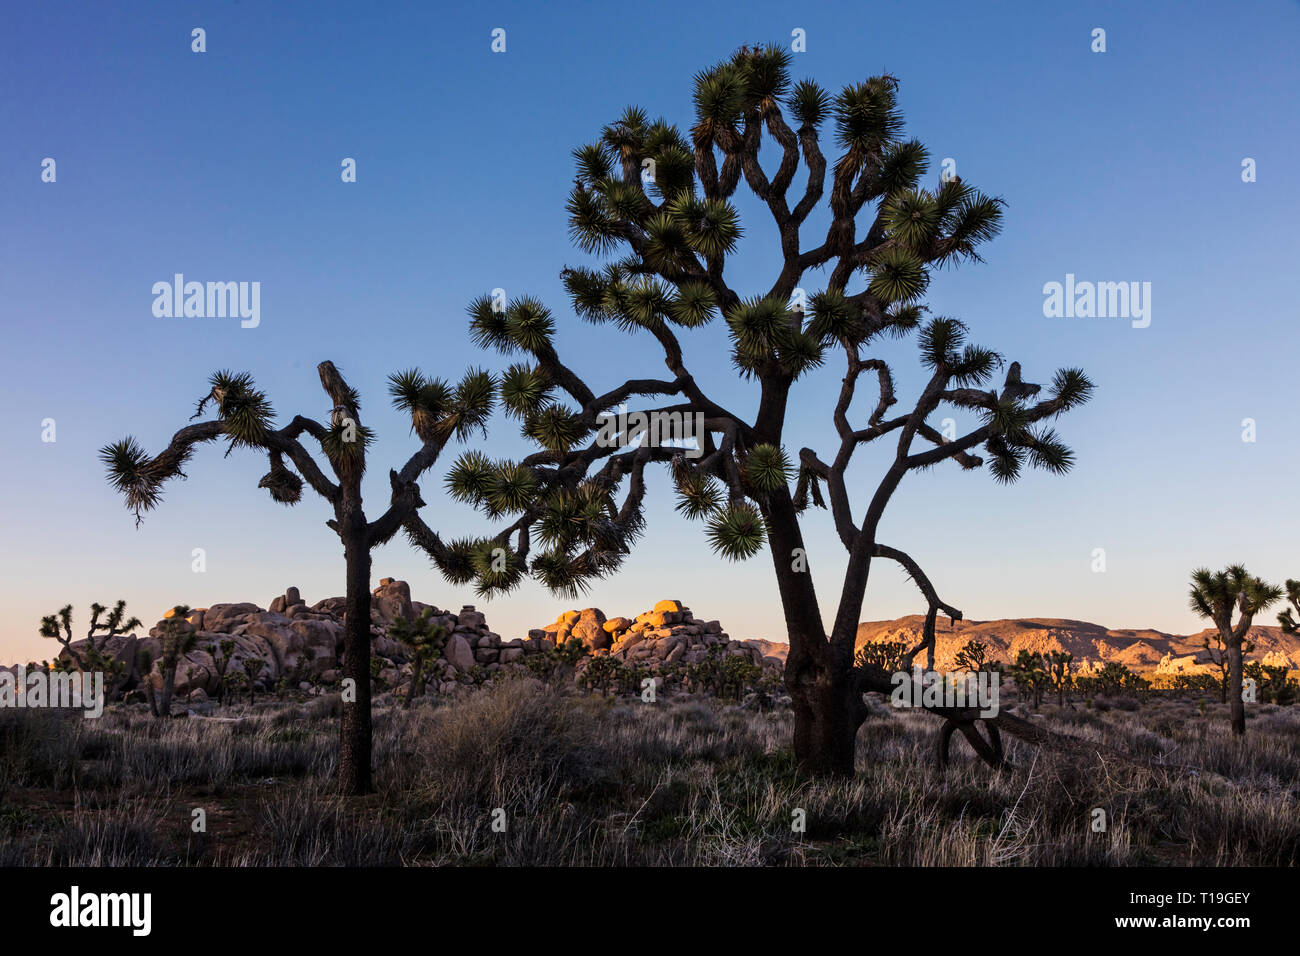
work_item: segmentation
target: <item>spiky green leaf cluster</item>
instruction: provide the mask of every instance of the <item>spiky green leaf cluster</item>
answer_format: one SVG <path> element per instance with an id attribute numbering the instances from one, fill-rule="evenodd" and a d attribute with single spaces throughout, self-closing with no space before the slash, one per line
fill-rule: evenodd
<path id="1" fill-rule="evenodd" d="M 365 472 L 366 450 L 375 438 L 373 431 L 352 419 L 339 415 L 331 422 L 321 443 L 324 453 L 339 473 L 360 474 Z"/>
<path id="2" fill-rule="evenodd" d="M 484 540 L 470 552 L 470 561 L 473 571 L 476 593 L 481 597 L 489 598 L 498 595 L 508 593 L 520 585 L 527 571 L 527 565 L 514 550 L 495 540 Z"/>
<path id="3" fill-rule="evenodd" d="M 915 190 L 929 165 L 929 153 L 920 141 L 913 139 L 908 141 L 891 143 L 885 149 L 877 175 L 877 181 L 874 193 L 884 196 L 892 196 L 905 192 Z"/>
<path id="4" fill-rule="evenodd" d="M 743 47 L 726 60 L 698 73 L 695 78 L 694 95 L 697 122 L 695 132 L 697 137 L 712 137 L 731 128 L 749 111 L 764 108 L 787 96 L 790 91 L 789 69 L 792 55 L 782 45 L 774 43 L 752 47 Z"/>
<path id="5" fill-rule="evenodd" d="M 448 384 L 440 379 L 430 379 L 417 369 L 409 369 L 389 376 L 389 390 L 393 406 L 398 410 L 407 412 L 411 417 L 412 429 L 423 442 L 432 441 L 444 431 L 443 423 L 452 401 L 452 393 Z"/>
<path id="6" fill-rule="evenodd" d="M 921 354 L 921 362 L 925 367 L 933 370 L 942 367 L 951 368 L 961 360 L 958 351 L 964 344 L 967 330 L 965 324 L 954 318 L 935 316 L 923 329 L 918 341 Z"/>
<path id="7" fill-rule="evenodd" d="M 471 369 L 465 374 L 455 387 L 444 425 L 456 437 L 463 440 L 476 431 L 486 435 L 486 426 L 494 408 L 497 385 L 495 377 L 483 369 Z"/>
<path id="8" fill-rule="evenodd" d="M 896 81 L 891 76 L 879 76 L 844 88 L 835 98 L 833 106 L 838 144 L 849 152 L 865 155 L 881 151 L 885 146 L 896 139 L 901 132 L 904 124 L 896 99 Z"/>
<path id="9" fill-rule="evenodd" d="M 149 473 L 150 458 L 139 443 L 131 436 L 103 447 L 99 453 L 100 460 L 107 467 L 110 482 L 115 489 L 124 496 L 126 506 L 137 514 L 153 509 L 161 501 L 161 491 L 158 483 Z"/>
<path id="10" fill-rule="evenodd" d="M 728 202 L 720 199 L 700 198 L 684 192 L 665 205 L 665 213 L 681 226 L 687 246 L 693 251 L 707 258 L 719 257 L 733 252 L 742 233 L 737 210 Z"/>
<path id="11" fill-rule="evenodd" d="M 1203 566 L 1192 572 L 1189 605 L 1194 612 L 1217 622 L 1229 622 L 1234 609 L 1245 615 L 1253 616 L 1283 597 L 1283 589 L 1248 573 L 1242 564 L 1233 564 L 1219 572 L 1212 572 Z"/>
<path id="12" fill-rule="evenodd" d="M 456 500 L 470 504 L 491 518 L 521 513 L 531 505 L 537 493 L 537 479 L 531 468 L 515 462 L 494 462 L 476 449 L 462 454 L 453 465 L 445 480 L 448 493 Z"/>
<path id="13" fill-rule="evenodd" d="M 449 582 L 456 585 L 467 584 L 475 580 L 477 575 L 477 562 L 480 554 L 485 546 L 490 550 L 490 539 L 474 538 L 464 538 L 448 542 L 442 552 L 435 556 L 436 564 L 443 575 Z"/>
<path id="14" fill-rule="evenodd" d="M 505 313 L 504 333 L 515 346 L 529 353 L 535 353 L 548 345 L 555 332 L 555 324 L 551 312 L 536 297 L 524 296 L 511 301 Z"/>
<path id="15" fill-rule="evenodd" d="M 940 255 L 940 261 L 959 259 L 981 261 L 976 249 L 995 237 L 1001 231 L 1004 203 L 1001 199 L 986 196 L 961 182 L 959 177 L 943 182 L 934 196 L 939 216 L 939 231 L 947 248 Z"/>
<path id="16" fill-rule="evenodd" d="M 871 276 L 868 286 L 868 292 L 881 302 L 887 305 L 912 302 L 926 291 L 929 281 L 929 274 L 922 259 L 918 255 L 902 245 L 887 245 L 868 262 L 866 269 Z"/>
<path id="17" fill-rule="evenodd" d="M 547 403 L 526 419 L 523 428 L 524 435 L 549 451 L 560 453 L 567 452 L 586 436 L 589 431 L 580 414 L 559 403 Z"/>
<path id="18" fill-rule="evenodd" d="M 209 382 L 211 389 L 208 397 L 198 404 L 200 414 L 208 400 L 215 401 L 218 419 L 224 423 L 233 446 L 257 446 L 264 442 L 266 434 L 274 417 L 274 411 L 264 392 L 256 388 L 250 373 L 234 373 L 228 370 L 221 370 L 211 376 Z"/>
<path id="19" fill-rule="evenodd" d="M 1094 384 L 1082 370 L 1077 368 L 1059 369 L 1054 377 L 1052 385 L 1053 398 L 1062 404 L 1062 410 L 1069 410 L 1085 403 L 1090 399 L 1095 389 Z"/>
<path id="20" fill-rule="evenodd" d="M 787 99 L 787 106 L 799 127 L 817 128 L 828 114 L 831 106 L 831 99 L 825 90 L 813 81 L 805 79 L 796 84 Z"/>
<path id="21" fill-rule="evenodd" d="M 723 494 L 717 483 L 711 476 L 695 471 L 687 471 L 678 476 L 676 486 L 678 500 L 676 506 L 677 512 L 689 519 L 694 520 L 713 514 L 722 506 Z"/>
<path id="22" fill-rule="evenodd" d="M 733 343 L 733 364 L 746 378 L 761 375 L 773 362 L 783 371 L 795 377 L 819 365 L 823 358 L 823 347 L 820 336 L 813 331 L 803 328 L 786 301 L 775 296 L 764 296 L 744 300 L 727 312 L 726 319 Z"/>
<path id="23" fill-rule="evenodd" d="M 490 489 L 495 471 L 495 465 L 488 457 L 478 450 L 471 450 L 461 454 L 446 476 L 445 485 L 448 492 L 454 500 L 478 506 L 485 498 Z"/>
<path id="24" fill-rule="evenodd" d="M 603 548 L 616 547 L 625 543 L 625 534 L 614 525 L 615 510 L 609 490 L 598 483 L 589 481 L 581 484 L 575 489 L 556 489 L 547 496 L 542 514 L 536 529 L 540 541 L 551 550 L 569 552 L 594 544 L 600 544 Z"/>
<path id="25" fill-rule="evenodd" d="M 792 475 L 793 470 L 788 457 L 781 447 L 764 443 L 757 445 L 750 449 L 743 462 L 743 474 L 749 485 L 760 495 L 766 495 L 786 486 Z"/>
<path id="26" fill-rule="evenodd" d="M 750 558 L 761 550 L 766 540 L 766 530 L 762 515 L 749 501 L 737 501 L 714 513 L 707 522 L 706 536 L 712 549 L 727 560 L 738 561 Z"/>
<path id="27" fill-rule="evenodd" d="M 843 340 L 855 343 L 861 341 L 866 329 L 861 318 L 861 309 L 850 303 L 842 291 L 834 288 L 813 294 L 808 302 L 811 318 L 806 327 L 808 332 L 827 344 Z"/>
<path id="28" fill-rule="evenodd" d="M 716 297 L 712 288 L 702 282 L 684 282 L 677 285 L 675 292 L 669 299 L 667 306 L 667 316 L 673 323 L 685 328 L 695 328 L 708 324 L 716 314 Z"/>
<path id="29" fill-rule="evenodd" d="M 542 367 L 537 365 L 512 364 L 501 377 L 500 391 L 502 404 L 507 414 L 513 418 L 523 420 L 538 412 L 550 394 L 551 384 L 547 375 Z"/>
<path id="30" fill-rule="evenodd" d="M 603 577 L 618 567 L 619 557 L 608 552 L 586 551 L 573 555 L 557 549 L 539 553 L 530 564 L 533 576 L 552 592 L 565 597 L 577 598 L 587 593 L 592 579 Z"/>
<path id="31" fill-rule="evenodd" d="M 471 301 L 467 309 L 470 319 L 470 328 L 471 338 L 477 347 L 496 351 L 506 355 L 517 347 L 511 339 L 507 329 L 506 304 L 486 295 L 480 295 Z"/>

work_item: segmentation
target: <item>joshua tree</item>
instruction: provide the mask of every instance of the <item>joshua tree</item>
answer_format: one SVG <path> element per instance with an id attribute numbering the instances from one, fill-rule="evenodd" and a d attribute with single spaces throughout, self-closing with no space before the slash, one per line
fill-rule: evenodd
<path id="1" fill-rule="evenodd" d="M 126 601 L 119 600 L 103 622 L 99 620 L 108 608 L 97 603 L 91 604 L 91 621 L 85 637 L 89 651 L 101 653 L 97 660 L 103 661 L 102 649 L 108 638 L 125 634 L 143 625 L 137 617 L 125 618 Z M 83 656 L 80 652 L 72 647 L 72 613 L 73 607 L 70 603 L 56 613 L 42 618 L 40 629 L 40 636 L 55 639 L 62 646 L 80 670 L 95 669 L 90 666 L 90 655 Z"/>
<path id="2" fill-rule="evenodd" d="M 978 672 L 986 669 L 987 651 L 987 645 L 982 642 L 972 639 L 967 642 L 958 652 L 954 660 L 955 665 L 959 668 L 974 672 Z"/>
<path id="3" fill-rule="evenodd" d="M 432 621 L 432 608 L 426 607 L 418 619 L 411 621 L 399 616 L 388 629 L 389 636 L 403 644 L 410 650 L 412 659 L 412 677 L 405 704 L 409 708 L 414 698 L 424 692 L 425 668 L 440 657 L 447 634 L 445 627 Z"/>
<path id="4" fill-rule="evenodd" d="M 188 606 L 178 605 L 167 611 L 160 625 L 160 635 L 161 653 L 159 659 L 163 684 L 160 692 L 155 696 L 152 691 L 152 683 L 145 675 L 150 698 L 156 717 L 170 718 L 176 671 L 181 656 L 194 648 L 197 636 L 196 630 L 187 619 L 192 612 Z"/>
<path id="5" fill-rule="evenodd" d="M 1059 651 L 1049 651 L 1044 660 L 1049 684 L 1056 691 L 1058 699 L 1058 705 L 1063 705 L 1065 700 L 1065 694 L 1072 682 L 1072 668 L 1073 656 L 1067 652 Z"/>
<path id="6" fill-rule="evenodd" d="M 1203 639 L 1203 646 L 1206 650 L 1209 661 L 1214 667 L 1218 673 L 1217 681 L 1222 703 L 1226 704 L 1228 700 L 1228 692 L 1230 680 L 1230 670 L 1229 653 L 1224 641 L 1223 633 L 1216 629 L 1211 634 L 1207 634 Z M 1251 653 L 1255 650 L 1255 644 L 1248 637 L 1243 639 L 1241 651 L 1243 655 Z"/>
<path id="7" fill-rule="evenodd" d="M 932 270 L 971 259 L 1000 229 L 1003 204 L 952 176 L 923 189 L 928 153 L 919 141 L 903 139 L 894 76 L 876 76 L 831 96 L 811 80 L 791 85 L 788 54 L 780 48 L 745 48 L 695 77 L 695 122 L 687 133 L 634 107 L 575 152 L 577 175 L 568 204 L 572 237 L 585 253 L 626 253 L 600 267 L 565 268 L 563 277 L 575 311 L 583 319 L 654 337 L 662 351 L 669 377 L 632 379 L 598 393 L 561 360 L 552 343 L 556 323 L 540 301 L 520 297 L 502 306 L 485 297 L 471 304 L 471 329 L 480 345 L 524 356 L 503 378 L 502 401 L 542 450 L 514 464 L 467 455 L 450 477 L 453 492 L 493 514 L 518 514 L 509 532 L 485 548 L 517 534 L 503 568 L 486 586 L 506 590 L 529 572 L 555 590 L 573 592 L 616 567 L 641 531 L 646 464 L 670 461 L 683 515 L 705 521 L 711 547 L 724 559 L 749 559 L 768 544 L 791 646 L 784 675 L 795 709 L 794 747 L 800 768 L 816 774 L 852 774 L 856 733 L 867 714 L 864 691 L 892 691 L 888 673 L 854 664 L 855 637 L 873 561 L 898 561 L 920 589 L 928 608 L 923 646 L 933 654 L 936 613 L 960 618 L 910 555 L 880 539 L 879 526 L 891 497 L 908 475 L 947 462 L 977 469 L 984 448 L 996 480 L 1010 483 L 1028 465 L 1059 473 L 1070 469 L 1074 456 L 1045 422 L 1087 400 L 1094 386 L 1079 369 L 1060 370 L 1046 396 L 1011 362 L 1001 388 L 987 387 L 1004 360 L 994 351 L 966 342 L 967 328 L 954 318 L 928 318 L 921 302 Z M 732 287 L 728 268 L 742 229 L 732 200 L 742 180 L 772 214 L 782 262 L 770 285 L 746 296 Z M 722 316 L 736 373 L 755 388 L 753 417 L 732 412 L 714 398 L 721 376 L 702 377 L 689 366 L 678 335 Z M 800 519 L 808 505 L 827 506 L 848 559 L 831 628 L 826 631 Z M 808 446 L 807 412 L 791 410 L 795 386 L 838 353 L 843 364 L 842 387 L 830 415 L 839 440 L 827 459 Z M 891 366 L 867 349 L 880 339 L 917 332 L 926 384 L 900 415 Z M 864 511 L 854 514 L 846 474 L 857 450 L 875 442 L 894 444 Z M 876 379 L 880 391 L 864 421 L 849 417 L 863 374 Z M 829 192 L 825 237 L 804 243 L 799 234 Z M 656 403 L 616 427 L 611 416 L 619 405 L 653 396 Z M 948 435 L 931 421 L 949 409 L 969 425 Z M 822 150 L 822 127 L 830 121 L 839 155 L 829 163 Z M 764 169 L 758 154 L 765 137 L 775 149 L 777 169 Z M 807 176 L 800 196 L 788 196 L 801 164 Z M 526 561 L 534 533 L 545 550 Z M 802 284 L 826 283 L 810 295 Z"/>
<path id="8" fill-rule="evenodd" d="M 1300 581 L 1287 579 L 1285 583 L 1285 600 L 1288 605 L 1277 617 L 1280 628 L 1286 634 L 1293 636 L 1300 635 Z"/>
<path id="9" fill-rule="evenodd" d="M 1010 675 L 1016 683 L 1017 688 L 1022 694 L 1031 696 L 1035 710 L 1041 707 L 1042 696 L 1050 681 L 1049 674 L 1043 657 L 1040 653 L 1021 650 L 1010 670 Z"/>
<path id="10" fill-rule="evenodd" d="M 1232 732 L 1237 735 L 1245 735 L 1244 704 L 1242 698 L 1243 672 L 1243 646 L 1254 617 L 1282 597 L 1282 589 L 1251 575 L 1240 565 L 1233 565 L 1217 573 L 1200 567 L 1191 574 L 1190 607 L 1198 614 L 1212 621 L 1217 629 L 1227 656 L 1228 672 L 1228 695 Z M 1235 625 L 1232 621 L 1234 608 L 1239 616 Z"/>
<path id="11" fill-rule="evenodd" d="M 254 702 L 255 682 L 266 663 L 263 659 L 249 656 L 240 663 L 247 679 L 249 692 L 249 702 L 251 706 Z"/>
<path id="12" fill-rule="evenodd" d="M 213 659 L 217 677 L 217 692 L 219 700 L 224 704 L 224 695 L 226 683 L 225 678 L 233 653 L 235 645 L 234 639 L 224 638 L 219 641 L 218 645 L 210 644 L 204 647 Z"/>
<path id="13" fill-rule="evenodd" d="M 342 792 L 359 795 L 371 789 L 370 605 L 371 549 L 391 539 L 412 518 L 421 530 L 421 544 L 438 558 L 463 554 L 463 548 L 444 544 L 417 517 L 423 503 L 417 481 L 437 460 L 448 440 L 467 436 L 487 422 L 494 402 L 495 382 L 487 372 L 470 371 L 455 388 L 413 370 L 389 377 L 389 390 L 396 407 L 411 414 L 412 429 L 423 444 L 399 470 L 390 471 L 391 498 L 388 508 L 376 519 L 368 520 L 363 507 L 361 484 L 371 432 L 361 424 L 359 395 L 328 360 L 318 366 L 319 377 L 330 403 L 328 425 L 299 415 L 277 430 L 271 405 L 248 374 L 215 373 L 194 417 L 200 417 L 211 403 L 217 417 L 180 429 L 161 453 L 151 459 L 132 437 L 107 446 L 100 452 L 111 479 L 137 517 L 161 502 L 163 483 L 181 474 L 197 445 L 225 437 L 229 450 L 246 447 L 268 455 L 270 470 L 258 483 L 277 501 L 291 506 L 301 499 L 304 480 L 333 507 L 334 518 L 326 522 L 342 542 L 346 566 L 346 594 L 343 704 L 340 725 L 339 775 Z M 329 478 L 302 441 L 304 434 L 317 443 L 335 477 Z M 473 575 L 461 566 L 448 566 L 448 573 L 462 581 Z"/>
<path id="14" fill-rule="evenodd" d="M 1280 665 L 1265 665 L 1260 662 L 1251 662 L 1244 666 L 1244 674 L 1257 682 L 1260 702 L 1287 705 L 1294 703 L 1300 693 L 1300 684 L 1288 676 L 1288 667 Z"/>

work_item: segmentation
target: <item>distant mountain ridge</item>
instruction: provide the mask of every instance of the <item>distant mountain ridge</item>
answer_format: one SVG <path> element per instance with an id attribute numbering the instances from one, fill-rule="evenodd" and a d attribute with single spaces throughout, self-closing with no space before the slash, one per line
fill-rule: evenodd
<path id="1" fill-rule="evenodd" d="M 1213 644 L 1214 629 L 1206 629 L 1190 635 L 1171 634 L 1152 629 L 1110 629 L 1094 623 L 1063 619 L 1039 618 L 949 622 L 942 616 L 936 628 L 936 669 L 953 670 L 955 654 L 969 641 L 976 640 L 988 645 L 989 660 L 1013 661 L 1021 650 L 1032 652 L 1066 651 L 1084 672 L 1114 660 L 1145 676 L 1206 673 L 1213 669 L 1203 643 L 1207 635 Z M 1253 626 L 1247 634 L 1256 647 L 1245 659 L 1295 669 L 1300 668 L 1300 639 L 1284 634 L 1278 626 Z M 901 641 L 912 647 L 920 641 L 924 626 L 924 615 L 911 615 L 890 621 L 863 622 L 858 626 L 855 646 L 887 640 Z M 765 654 L 784 658 L 788 645 L 766 642 Z"/>

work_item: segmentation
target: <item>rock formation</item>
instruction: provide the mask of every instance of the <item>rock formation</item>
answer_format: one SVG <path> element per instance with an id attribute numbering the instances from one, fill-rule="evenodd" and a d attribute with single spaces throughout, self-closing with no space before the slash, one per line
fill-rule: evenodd
<path id="1" fill-rule="evenodd" d="M 576 639 L 594 656 L 611 656 L 628 663 L 639 662 L 653 671 L 660 662 L 696 663 L 704 659 L 713 645 L 723 645 L 727 654 L 742 655 L 754 664 L 780 672 L 784 659 L 764 654 L 773 646 L 765 642 L 731 642 L 718 621 L 698 622 L 680 601 L 662 601 L 636 618 L 607 618 L 599 608 L 565 611 L 552 625 L 530 631 L 528 637 L 507 640 L 489 629 L 484 614 L 470 604 L 453 613 L 411 599 L 408 583 L 384 577 L 373 593 L 371 611 L 372 651 L 381 688 L 398 689 L 411 681 L 410 651 L 388 635 L 388 628 L 398 617 L 415 618 L 432 607 L 432 620 L 447 632 L 441 657 L 425 669 L 430 688 L 447 693 L 468 675 L 487 678 L 506 667 L 523 663 L 527 657 Z M 175 700 L 198 701 L 219 693 L 223 674 L 243 674 L 245 659 L 262 660 L 253 686 L 260 693 L 281 686 L 309 692 L 336 684 L 341 677 L 346 599 L 332 596 L 309 606 L 293 586 L 263 609 L 254 603 L 227 603 L 194 610 L 187 619 L 198 634 L 194 649 L 182 656 L 176 669 Z M 141 688 L 145 680 L 160 688 L 161 621 L 144 637 L 121 635 L 101 645 L 101 650 L 124 661 L 129 669 L 125 690 Z M 72 644 L 78 651 L 85 641 Z"/>
<path id="2" fill-rule="evenodd" d="M 695 664 L 704 661 L 713 645 L 723 646 L 726 654 L 746 657 L 753 664 L 780 672 L 784 665 L 784 656 L 766 654 L 774 646 L 765 641 L 731 641 L 718 620 L 697 621 L 690 609 L 677 600 L 664 600 L 635 618 L 619 617 L 607 618 L 599 608 L 565 611 L 551 625 L 529 631 L 529 640 L 556 647 L 574 639 L 582 642 L 594 656 L 608 656 L 629 664 L 638 663 L 653 670 L 661 663 Z"/>

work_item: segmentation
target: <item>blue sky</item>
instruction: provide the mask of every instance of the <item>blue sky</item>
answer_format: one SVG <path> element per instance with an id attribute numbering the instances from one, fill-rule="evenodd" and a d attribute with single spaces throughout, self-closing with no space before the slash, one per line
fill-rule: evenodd
<path id="1" fill-rule="evenodd" d="M 0 258 L 0 440 L 8 453 L 0 477 L 0 660 L 49 656 L 56 648 L 35 635 L 40 617 L 60 606 L 123 598 L 149 624 L 171 604 L 270 599 L 295 584 L 311 602 L 343 591 L 341 550 L 319 499 L 286 510 L 255 487 L 265 459 L 206 445 L 139 530 L 106 483 L 95 450 L 129 433 L 155 453 L 188 418 L 215 368 L 250 370 L 283 416 L 326 414 L 314 365 L 331 358 L 363 394 L 366 423 L 379 431 L 366 490 L 374 508 L 386 498 L 386 471 L 415 449 L 401 415 L 387 406 L 385 376 L 413 364 L 446 378 L 499 359 L 474 349 L 466 333 L 465 303 L 491 288 L 543 297 L 560 317 L 559 349 L 598 389 L 664 371 L 648 341 L 580 323 L 567 308 L 559 270 L 591 260 L 568 243 L 564 203 L 573 175 L 570 153 L 633 102 L 688 128 L 692 74 L 746 42 L 788 42 L 796 27 L 807 34 L 792 71 L 834 90 L 887 69 L 898 77 L 908 133 L 928 144 L 934 163 L 951 156 L 964 180 L 1007 201 L 1004 234 L 985 248 L 987 262 L 937 274 L 927 304 L 970 324 L 973 339 L 1019 361 L 1033 382 L 1066 365 L 1083 365 L 1100 387 L 1094 401 L 1059 423 L 1079 462 L 1066 478 L 1032 474 L 1011 488 L 953 467 L 910 477 L 891 504 L 881 534 L 919 559 L 944 597 L 974 619 L 1056 615 L 1123 627 L 1199 630 L 1184 597 L 1191 568 L 1240 561 L 1267 579 L 1299 578 L 1295 361 L 1300 277 L 1294 210 L 1300 4 L 1006 4 L 668 3 L 515 4 L 165 3 L 9 5 L 0 34 Z M 584 604 L 631 616 L 665 597 L 678 597 L 737 636 L 784 639 L 769 559 L 727 566 L 708 553 L 700 527 L 676 518 L 662 478 L 651 483 L 650 532 L 617 578 L 597 584 Z M 179 272 L 194 280 L 261 282 L 261 325 L 244 330 L 235 319 L 156 319 L 151 286 Z M 1043 283 L 1077 279 L 1152 283 L 1152 323 L 1043 317 Z M 688 363 L 725 405 L 749 410 L 754 393 L 731 375 L 721 324 L 685 336 Z M 416 597 L 445 607 L 484 602 L 442 580 L 400 539 L 375 552 L 375 575 L 409 579 Z M 790 445 L 831 448 L 830 409 L 842 370 L 831 365 L 804 385 L 793 407 Z M 765 210 L 742 198 L 746 232 L 731 284 L 747 295 L 771 285 L 777 245 Z M 489 623 L 506 637 L 550 621 L 567 605 L 533 585 L 486 605 Z M 805 530 L 826 616 L 832 617 L 844 558 L 820 512 Z M 918 594 L 890 567 L 874 569 L 864 620 L 923 611 Z M 426 519 L 453 535 L 482 530 L 477 516 L 443 496 L 439 474 L 425 478 Z M 919 381 L 913 344 L 888 344 L 903 395 Z M 859 515 L 884 465 L 868 456 L 852 475 Z M 513 426 L 501 422 L 484 446 L 498 456 L 522 451 Z M 342 158 L 357 159 L 357 183 L 340 182 Z M 207 53 L 190 52 L 192 28 L 206 29 Z M 57 182 L 41 182 L 43 158 L 57 160 Z M 1257 182 L 1241 182 L 1243 158 L 1257 161 Z M 506 29 L 506 53 L 490 52 L 495 27 Z M 1106 29 L 1106 53 L 1090 51 L 1095 27 Z M 193 548 L 206 550 L 206 572 L 191 571 Z M 1106 549 L 1106 572 L 1091 571 L 1093 549 Z M 1256 420 L 1257 441 L 1242 442 L 1244 418 Z M 44 419 L 56 420 L 56 442 L 41 441 Z"/>

